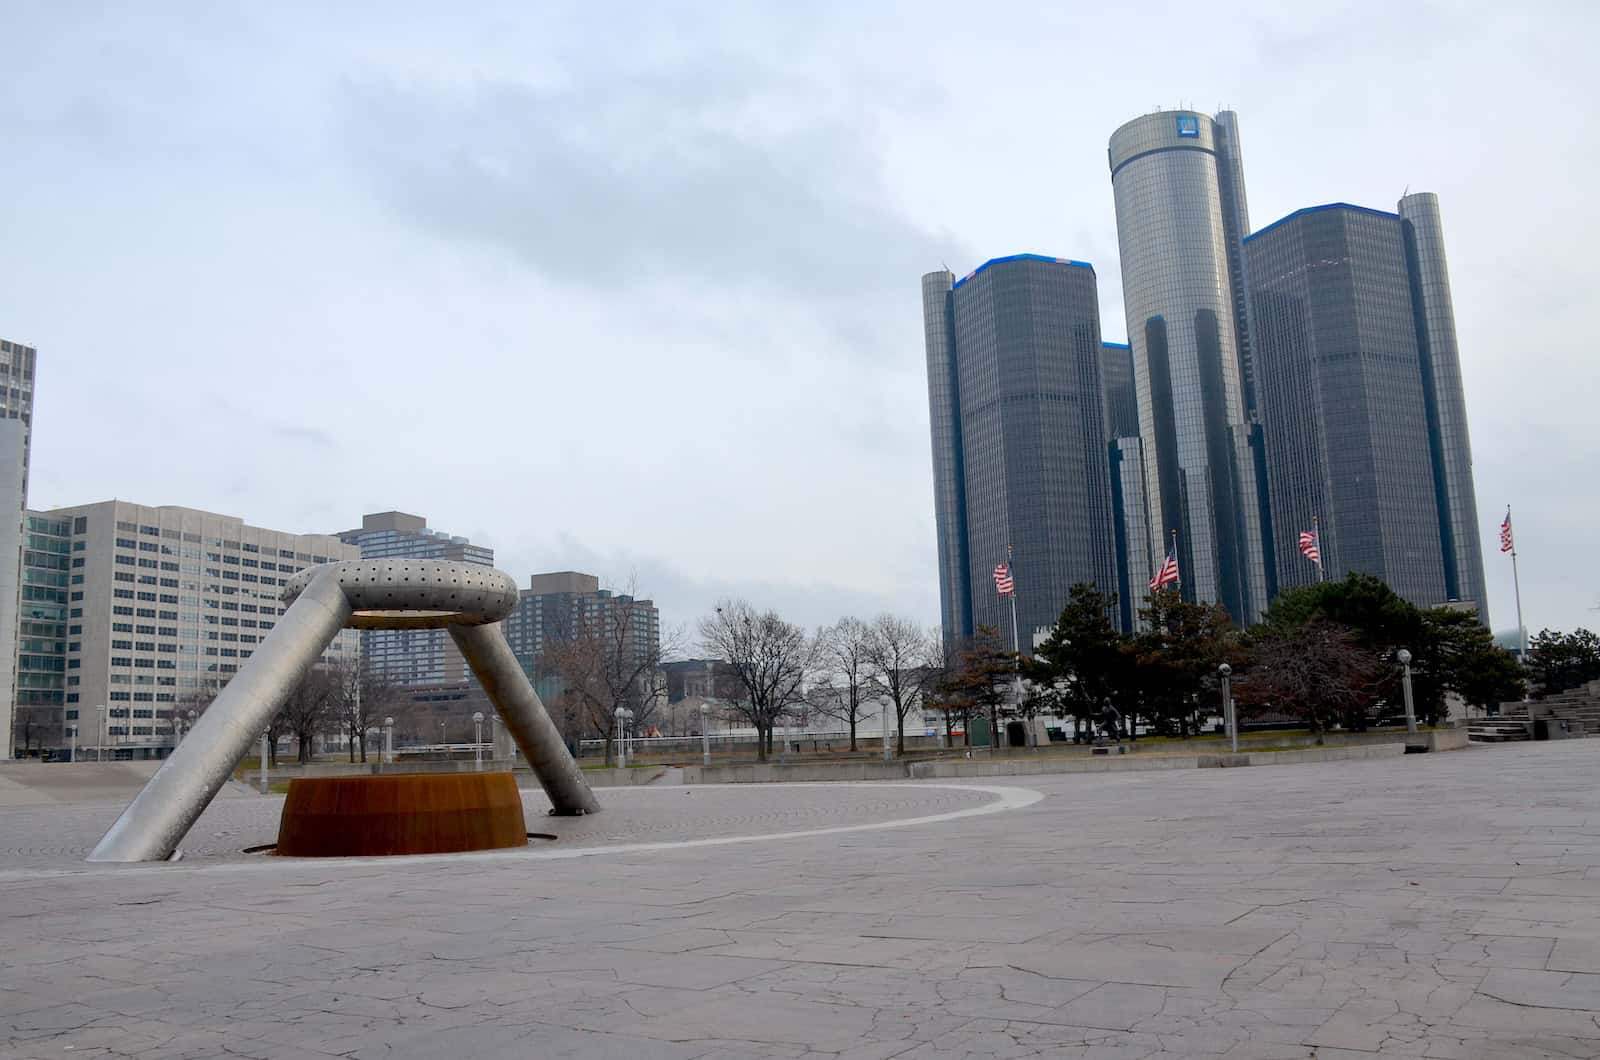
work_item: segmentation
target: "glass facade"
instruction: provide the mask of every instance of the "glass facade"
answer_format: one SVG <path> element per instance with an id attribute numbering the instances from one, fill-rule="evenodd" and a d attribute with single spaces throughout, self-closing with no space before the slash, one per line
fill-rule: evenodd
<path id="1" fill-rule="evenodd" d="M 1423 192 L 1404 196 L 1397 207 L 1404 224 L 1414 312 L 1421 351 L 1424 384 L 1429 400 L 1430 443 L 1441 516 L 1440 535 L 1445 558 L 1446 584 L 1450 599 L 1473 603 L 1486 617 L 1487 607 L 1464 391 L 1438 202 L 1434 193 Z"/>
<path id="2" fill-rule="evenodd" d="M 942 270 L 922 276 L 922 292 L 929 392 L 930 420 L 942 629 L 947 650 L 957 640 L 971 635 L 973 628 L 970 582 L 968 568 L 966 511 L 958 377 L 951 291 L 955 277 L 948 270 Z"/>
<path id="3" fill-rule="evenodd" d="M 1133 366 L 1132 348 L 1129 344 L 1104 342 L 1102 346 L 1101 356 L 1102 387 L 1105 400 L 1105 421 L 1109 439 L 1139 437 L 1138 402 Z"/>
<path id="4" fill-rule="evenodd" d="M 21 570 L 21 592 L 18 624 L 15 735 L 17 749 L 23 753 L 33 748 L 56 747 L 67 741 L 63 724 L 76 726 L 76 717 L 68 721 L 64 712 L 68 627 L 68 610 L 71 521 L 28 513 L 26 517 Z"/>
<path id="5" fill-rule="evenodd" d="M 1220 601 L 1240 623 L 1255 619 L 1264 608 L 1269 593 L 1259 514 L 1261 497 L 1250 446 L 1252 431 L 1246 395 L 1247 305 L 1241 286 L 1242 262 L 1239 242 L 1248 225 L 1236 119 L 1228 112 L 1215 119 L 1191 111 L 1151 113 L 1123 125 L 1111 137 L 1109 157 L 1116 209 L 1126 312 L 1133 359 L 1153 559 L 1164 555 L 1175 535 L 1185 599 Z"/>
<path id="6" fill-rule="evenodd" d="M 1414 309 L 1405 226 L 1398 215 L 1339 204 L 1299 211 L 1245 240 L 1261 414 L 1279 585 L 1289 587 L 1315 582 L 1318 570 L 1298 553 L 1297 538 L 1318 516 L 1322 559 L 1330 579 L 1351 571 L 1379 576 L 1403 597 L 1422 607 L 1449 600 L 1430 447 L 1430 418 Z"/>
<path id="7" fill-rule="evenodd" d="M 1017 615 L 1021 642 L 1028 646 L 1035 630 L 1053 625 L 1075 582 L 1090 582 L 1108 590 L 1118 585 L 1101 366 L 1101 344 L 1095 275 L 1087 264 L 1030 255 L 993 260 L 949 287 L 943 299 L 924 295 L 933 404 L 937 516 L 941 546 L 941 596 L 947 602 L 946 639 L 968 636 L 980 625 L 1010 633 L 1010 602 L 996 595 L 992 570 L 1010 554 L 1017 587 Z M 936 480 L 959 466 L 960 482 Z M 965 592 L 970 618 L 956 613 Z"/>

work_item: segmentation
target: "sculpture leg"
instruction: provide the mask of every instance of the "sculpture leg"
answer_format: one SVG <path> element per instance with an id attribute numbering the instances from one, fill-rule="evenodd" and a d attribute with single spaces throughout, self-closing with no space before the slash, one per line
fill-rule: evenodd
<path id="1" fill-rule="evenodd" d="M 532 768 L 558 816 L 597 812 L 599 805 L 506 640 L 499 623 L 472 626 L 450 625 L 451 635 Z"/>
<path id="2" fill-rule="evenodd" d="M 123 862 L 165 860 L 172 853 L 298 683 L 349 619 L 352 611 L 335 572 L 317 577 L 288 609 L 266 639 L 211 704 L 182 743 L 155 774 L 90 854 L 88 861 Z"/>

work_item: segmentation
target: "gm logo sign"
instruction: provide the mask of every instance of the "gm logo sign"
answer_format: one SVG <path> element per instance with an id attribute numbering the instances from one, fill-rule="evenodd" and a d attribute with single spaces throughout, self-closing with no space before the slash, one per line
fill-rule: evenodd
<path id="1" fill-rule="evenodd" d="M 1199 138 L 1199 125 L 1197 116 L 1191 115 L 1177 115 L 1176 120 L 1176 127 L 1177 135 L 1181 138 Z"/>

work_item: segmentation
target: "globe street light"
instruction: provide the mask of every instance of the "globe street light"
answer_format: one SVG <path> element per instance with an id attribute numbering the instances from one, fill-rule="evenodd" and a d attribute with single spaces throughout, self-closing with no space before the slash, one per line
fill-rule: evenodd
<path id="1" fill-rule="evenodd" d="M 1413 698 L 1411 667 L 1412 655 L 1407 649 L 1401 648 L 1395 655 L 1402 668 L 1402 683 L 1404 703 L 1408 734 L 1414 734 L 1418 732 L 1415 716 Z"/>
<path id="2" fill-rule="evenodd" d="M 703 750 L 702 762 L 704 767 L 709 767 L 711 763 L 711 755 L 709 735 L 709 721 L 710 707 L 709 703 L 702 701 L 700 708 L 702 730 Z"/>
<path id="3" fill-rule="evenodd" d="M 618 756 L 618 768 L 626 768 L 628 747 L 627 742 L 629 724 L 635 715 L 630 709 L 619 707 L 615 710 Z"/>
<path id="4" fill-rule="evenodd" d="M 475 727 L 475 767 L 481 770 L 482 758 L 482 728 L 484 715 L 480 710 L 472 715 Z"/>
<path id="5" fill-rule="evenodd" d="M 385 716 L 384 721 L 384 743 L 382 759 L 384 764 L 392 763 L 394 747 L 393 743 L 394 721 L 393 716 Z"/>
<path id="6" fill-rule="evenodd" d="M 1233 753 L 1238 754 L 1238 735 L 1236 714 L 1231 695 L 1231 679 L 1232 667 L 1225 662 L 1218 666 L 1218 673 L 1220 678 L 1223 712 L 1225 724 L 1231 738 L 1231 749 Z"/>

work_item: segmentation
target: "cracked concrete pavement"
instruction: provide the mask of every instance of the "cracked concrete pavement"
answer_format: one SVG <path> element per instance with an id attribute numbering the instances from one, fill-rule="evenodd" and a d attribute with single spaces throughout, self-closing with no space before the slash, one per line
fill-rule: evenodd
<path id="1" fill-rule="evenodd" d="M 479 858 L 321 863 L 219 855 L 152 867 L 82 867 L 59 854 L 80 841 L 39 842 L 38 831 L 62 806 L 0 811 L 0 848 L 37 853 L 0 854 L 0 1055 L 8 1057 L 659 1057 L 686 1060 L 1091 1057 L 1125 1058 L 1595 1057 L 1600 1043 L 1600 740 L 1476 748 L 1451 754 L 1263 768 L 1014 778 L 1003 785 L 1044 794 L 1028 807 L 891 828 L 649 851 L 620 847 L 565 861 L 520 854 Z M 994 795 L 931 784 L 613 790 L 583 843 L 633 842 L 656 820 L 670 839 L 919 817 L 979 806 Z"/>

